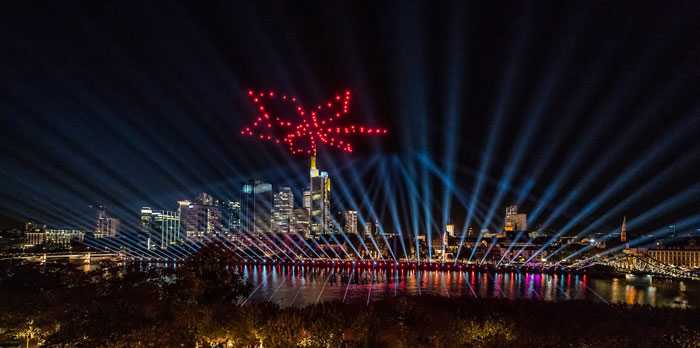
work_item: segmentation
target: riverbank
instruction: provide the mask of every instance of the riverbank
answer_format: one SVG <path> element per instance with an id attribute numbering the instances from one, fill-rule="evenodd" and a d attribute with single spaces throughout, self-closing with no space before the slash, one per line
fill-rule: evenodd
<path id="1" fill-rule="evenodd" d="M 575 290 L 582 294 L 597 286 L 582 277 L 566 279 L 547 275 L 495 275 L 486 273 L 429 271 L 417 277 L 417 271 L 406 271 L 404 277 L 391 278 L 396 272 L 369 271 L 363 275 L 354 274 L 356 281 L 344 282 L 330 279 L 334 271 L 324 268 L 301 269 L 298 281 L 263 266 L 241 271 L 238 260 L 224 249 L 214 245 L 205 247 L 178 267 L 142 267 L 136 264 L 102 263 L 99 268 L 87 272 L 67 263 L 0 262 L 0 342 L 12 340 L 58 347 L 254 347 L 424 347 L 562 347 L 690 347 L 700 341 L 700 311 L 695 308 L 684 309 L 618 304 L 577 299 Z M 421 293 L 417 295 L 398 293 L 402 279 L 405 285 L 419 279 Z M 268 300 L 276 296 L 293 299 L 304 298 L 310 300 L 293 306 L 281 306 Z M 516 293 L 538 294 L 536 298 L 490 297 L 495 294 L 508 294 L 511 287 Z M 321 301 L 321 294 L 342 295 L 355 285 L 359 296 L 333 297 Z M 571 298 L 560 302 L 548 301 L 546 295 L 565 293 Z M 455 292 L 452 284 L 464 285 L 469 294 Z M 286 283 L 295 284 L 287 295 L 280 288 Z M 427 291 L 432 288 L 449 290 L 444 294 Z M 558 284 L 570 282 L 570 290 L 560 288 Z M 384 277 L 381 286 L 377 285 L 377 276 Z M 264 282 L 251 283 L 253 277 Z M 387 289 L 391 295 L 380 296 Z"/>

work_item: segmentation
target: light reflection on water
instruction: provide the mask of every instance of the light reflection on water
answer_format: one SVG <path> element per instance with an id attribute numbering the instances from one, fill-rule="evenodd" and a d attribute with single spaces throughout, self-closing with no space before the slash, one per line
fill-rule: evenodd
<path id="1" fill-rule="evenodd" d="M 591 276 L 565 273 L 555 274 L 509 272 L 495 273 L 476 271 L 436 271 L 402 270 L 300 267 L 284 266 L 245 265 L 241 270 L 245 278 L 249 280 L 254 290 L 250 301 L 270 300 L 282 306 L 301 306 L 331 300 L 358 301 L 365 302 L 398 295 L 425 295 L 430 294 L 451 297 L 461 296 L 487 298 L 527 299 L 545 301 L 561 301 L 573 299 L 582 299 L 600 302 L 621 303 L 676 307 L 700 307 L 700 284 L 696 282 L 656 279 L 595 278 Z"/>

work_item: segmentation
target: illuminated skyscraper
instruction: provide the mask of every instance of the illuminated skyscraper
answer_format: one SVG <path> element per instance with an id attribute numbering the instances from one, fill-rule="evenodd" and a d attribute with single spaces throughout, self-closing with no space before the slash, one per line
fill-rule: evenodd
<path id="1" fill-rule="evenodd" d="M 518 205 L 512 205 L 507 207 L 506 208 L 504 222 L 504 231 L 508 232 L 521 231 L 527 231 L 527 214 L 523 213 L 518 213 Z"/>
<path id="2" fill-rule="evenodd" d="M 369 237 L 374 236 L 374 235 L 376 231 L 375 226 L 371 221 L 367 221 L 364 225 L 364 233 L 365 237 Z"/>
<path id="3" fill-rule="evenodd" d="M 272 231 L 272 218 L 273 198 L 272 185 L 258 180 L 243 184 L 241 192 L 241 230 L 245 233 L 268 233 Z"/>
<path id="4" fill-rule="evenodd" d="M 226 201 L 222 206 L 224 233 L 231 234 L 239 232 L 241 227 L 241 203 L 238 201 Z"/>
<path id="5" fill-rule="evenodd" d="M 181 227 L 185 237 L 189 240 L 197 240 L 214 237 L 221 235 L 223 231 L 223 221 L 221 211 L 216 201 L 209 194 L 202 193 L 192 202 L 187 200 L 178 202 L 179 206 L 178 211 Z"/>
<path id="6" fill-rule="evenodd" d="M 448 236 L 453 238 L 456 237 L 455 232 L 454 224 L 448 224 L 445 226 L 445 230 Z"/>
<path id="7" fill-rule="evenodd" d="M 178 244 L 182 239 L 180 233 L 180 217 L 178 212 L 158 210 L 153 210 L 148 207 L 141 208 L 141 225 L 145 247 L 149 250 L 157 248 L 165 249 L 170 246 Z"/>
<path id="8" fill-rule="evenodd" d="M 273 227 L 276 233 L 290 233 L 293 227 L 294 209 L 294 196 L 290 187 L 282 187 L 279 192 L 275 193 L 273 198 L 274 202 L 273 209 Z"/>
<path id="9" fill-rule="evenodd" d="M 627 243 L 628 240 L 626 222 L 626 217 L 623 217 L 623 219 L 620 231 L 620 241 L 623 243 Z"/>
<path id="10" fill-rule="evenodd" d="M 96 223 L 94 231 L 94 238 L 113 238 L 117 236 L 118 231 L 120 223 L 120 220 L 109 216 L 106 210 L 103 206 L 98 206 L 97 209 Z"/>
<path id="11" fill-rule="evenodd" d="M 330 224 L 331 220 L 330 209 L 330 204 L 331 182 L 327 172 L 318 170 L 316 166 L 316 157 L 312 155 L 310 170 L 310 232 L 312 236 L 316 236 L 330 233 Z"/>
<path id="12" fill-rule="evenodd" d="M 344 229 L 345 233 L 350 234 L 357 234 L 358 232 L 358 218 L 357 211 L 351 210 L 347 210 L 344 215 L 345 225 Z"/>
<path id="13" fill-rule="evenodd" d="M 311 194 L 310 190 L 305 190 L 303 193 L 303 208 L 309 210 L 310 212 L 311 206 Z"/>
<path id="14" fill-rule="evenodd" d="M 302 237 L 307 238 L 309 237 L 309 210 L 304 208 L 296 208 L 293 212 L 294 216 L 293 220 L 293 232 L 297 234 Z"/>

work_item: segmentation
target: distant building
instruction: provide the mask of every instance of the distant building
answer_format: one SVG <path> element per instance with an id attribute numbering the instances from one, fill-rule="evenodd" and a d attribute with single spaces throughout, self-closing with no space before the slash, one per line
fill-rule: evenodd
<path id="1" fill-rule="evenodd" d="M 241 230 L 245 233 L 270 233 L 272 230 L 272 220 L 273 198 L 272 185 L 258 180 L 243 184 L 241 191 Z"/>
<path id="2" fill-rule="evenodd" d="M 472 227 L 468 227 L 467 230 L 467 239 L 471 239 L 474 234 L 474 229 Z"/>
<path id="3" fill-rule="evenodd" d="M 239 232 L 241 227 L 241 205 L 240 201 L 227 201 L 222 204 L 223 226 L 225 233 L 232 234 Z"/>
<path id="4" fill-rule="evenodd" d="M 279 192 L 275 193 L 273 197 L 273 209 L 272 218 L 275 232 L 282 233 L 288 233 L 292 232 L 294 215 L 294 196 L 290 187 L 282 187 Z"/>
<path id="5" fill-rule="evenodd" d="M 118 232 L 120 224 L 120 220 L 112 217 L 107 213 L 106 209 L 102 206 L 98 206 L 97 209 L 96 223 L 94 231 L 94 238 L 98 239 L 103 238 L 115 238 Z"/>
<path id="6" fill-rule="evenodd" d="M 43 244 L 45 236 L 45 226 L 38 225 L 32 222 L 26 222 L 24 231 L 25 237 L 25 246 L 33 246 Z"/>
<path id="7" fill-rule="evenodd" d="M 304 238 L 308 238 L 310 233 L 309 230 L 309 210 L 302 208 L 296 208 L 293 212 L 294 216 L 293 227 L 293 232 Z"/>
<path id="8" fill-rule="evenodd" d="M 150 250 L 157 248 L 165 249 L 170 246 L 180 243 L 182 239 L 180 232 L 181 228 L 180 216 L 178 212 L 159 210 L 153 210 L 148 207 L 141 208 L 141 226 L 144 243 L 146 248 Z"/>
<path id="9" fill-rule="evenodd" d="M 453 238 L 456 237 L 455 231 L 455 227 L 454 224 L 447 224 L 445 227 L 445 232 L 446 232 L 448 236 L 453 237 Z"/>
<path id="10" fill-rule="evenodd" d="M 541 230 L 536 230 L 529 233 L 528 234 L 529 238 L 533 240 L 540 238 L 546 237 L 546 234 Z"/>
<path id="11" fill-rule="evenodd" d="M 366 221 L 366 222 L 363 227 L 364 227 L 364 234 L 366 237 L 370 237 L 374 236 L 377 232 L 376 226 L 370 221 Z"/>
<path id="12" fill-rule="evenodd" d="M 311 191 L 309 190 L 305 190 L 303 194 L 303 208 L 304 208 L 310 211 L 311 207 Z"/>
<path id="13" fill-rule="evenodd" d="M 316 157 L 312 155 L 310 169 L 310 231 L 311 235 L 316 236 L 330 233 L 331 220 L 330 207 L 331 182 L 327 172 L 319 171 L 316 166 Z"/>
<path id="14" fill-rule="evenodd" d="M 522 213 L 518 213 L 518 205 L 513 205 L 506 207 L 504 222 L 504 232 L 518 232 L 527 230 L 527 214 Z"/>
<path id="15" fill-rule="evenodd" d="M 223 231 L 223 223 L 222 214 L 217 202 L 207 193 L 202 193 L 193 201 L 178 201 L 178 212 L 180 219 L 181 231 L 188 240 L 197 240 L 214 237 L 221 235 Z"/>
<path id="16" fill-rule="evenodd" d="M 657 248 L 648 250 L 648 255 L 652 258 L 656 260 L 670 265 L 691 268 L 696 268 L 700 267 L 700 248 L 696 247 L 689 247 L 685 248 Z"/>
<path id="17" fill-rule="evenodd" d="M 79 229 L 61 228 L 48 228 L 44 225 L 38 225 L 31 222 L 25 223 L 25 238 L 26 236 L 25 246 L 35 246 L 43 244 L 53 244 L 65 248 L 69 248 L 72 241 L 84 241 L 85 232 Z"/>
<path id="18" fill-rule="evenodd" d="M 357 234 L 358 232 L 358 216 L 357 211 L 351 210 L 347 210 L 344 215 L 345 225 L 344 229 L 345 233 L 350 234 Z"/>

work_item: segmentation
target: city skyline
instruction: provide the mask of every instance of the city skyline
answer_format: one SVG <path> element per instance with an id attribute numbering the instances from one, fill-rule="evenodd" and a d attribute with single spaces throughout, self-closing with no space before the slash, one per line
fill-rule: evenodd
<path id="1" fill-rule="evenodd" d="M 148 1 L 136 3 L 109 1 L 3 3 L 0 20 L 0 347 L 684 347 L 697 346 L 700 335 L 700 122 L 700 1 L 453 1 Z"/>

